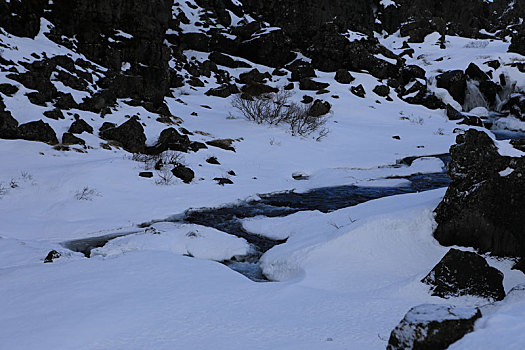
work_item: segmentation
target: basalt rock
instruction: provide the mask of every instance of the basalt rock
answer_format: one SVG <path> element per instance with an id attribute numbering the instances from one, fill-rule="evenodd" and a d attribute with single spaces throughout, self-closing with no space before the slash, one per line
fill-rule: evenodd
<path id="1" fill-rule="evenodd" d="M 177 165 L 176 167 L 171 170 L 172 174 L 176 177 L 180 179 L 185 183 L 190 184 L 193 179 L 195 175 L 192 169 L 182 165 Z"/>
<path id="2" fill-rule="evenodd" d="M 223 98 L 227 98 L 233 94 L 239 93 L 239 91 L 238 87 L 234 84 L 224 84 L 219 87 L 208 90 L 205 94 L 208 96 L 214 96 Z"/>
<path id="3" fill-rule="evenodd" d="M 329 102 L 316 99 L 313 103 L 308 112 L 309 115 L 316 118 L 326 114 L 330 112 L 331 108 L 331 104 Z"/>
<path id="4" fill-rule="evenodd" d="M 143 152 L 145 148 L 146 137 L 144 133 L 144 129 L 136 117 L 134 117 L 117 127 L 112 127 L 108 126 L 104 129 L 100 131 L 99 135 L 102 139 L 117 141 L 123 146 L 123 148 L 130 152 L 135 153 Z"/>
<path id="5" fill-rule="evenodd" d="M 72 134 L 72 133 L 67 132 L 63 134 L 62 139 L 62 143 L 65 144 L 77 144 L 84 145 L 85 143 L 86 142 L 82 139 Z"/>
<path id="6" fill-rule="evenodd" d="M 93 133 L 93 127 L 88 124 L 87 122 L 82 119 L 77 118 L 71 125 L 68 131 L 70 133 L 76 134 L 80 134 L 84 132 L 91 133 Z"/>
<path id="7" fill-rule="evenodd" d="M 335 80 L 336 81 L 342 84 L 349 84 L 355 79 L 347 70 L 343 69 L 339 69 L 336 71 Z"/>
<path id="8" fill-rule="evenodd" d="M 478 308 L 466 307 L 460 307 L 449 305 L 423 304 L 410 309 L 401 321 L 391 333 L 386 350 L 406 350 L 411 349 L 416 350 L 433 349 L 431 350 L 445 349 L 468 333 L 474 331 L 474 322 L 481 317 L 481 313 Z"/>
<path id="9" fill-rule="evenodd" d="M 445 298 L 466 295 L 471 295 L 498 301 L 503 299 L 505 296 L 503 285 L 503 274 L 498 270 L 488 265 L 484 258 L 475 253 L 457 250 L 458 249 L 451 249 L 422 281 L 424 283 L 431 286 L 432 295 Z"/>
<path id="10" fill-rule="evenodd" d="M 449 71 L 436 76 L 437 87 L 446 89 L 455 100 L 461 104 L 463 104 L 465 100 L 465 93 L 467 86 L 466 81 L 466 77 L 463 71 L 459 70 L 452 70 L 454 71 Z"/>
<path id="11" fill-rule="evenodd" d="M 51 144 L 58 144 L 58 140 L 55 132 L 51 126 L 41 120 L 35 121 L 26 123 L 19 126 L 18 129 L 17 137 L 25 140 L 45 142 Z"/>
<path id="12" fill-rule="evenodd" d="M 470 129 L 463 135 L 459 135 L 456 140 L 457 144 L 450 148 L 451 160 L 448 166 L 448 174 L 452 181 L 442 201 L 435 210 L 435 219 L 438 225 L 433 236 L 444 246 L 455 245 L 473 247 L 482 252 L 490 252 L 495 255 L 525 257 L 525 217 L 522 212 L 525 205 L 525 157 L 512 158 L 500 155 L 496 146 L 492 140 L 486 133 Z"/>
<path id="13" fill-rule="evenodd" d="M 171 150 L 183 152 L 188 152 L 191 142 L 187 135 L 183 135 L 178 132 L 175 128 L 167 128 L 160 133 L 156 146 L 146 148 L 146 152 L 150 154 L 158 154 L 164 152 L 162 151 Z"/>
<path id="14" fill-rule="evenodd" d="M 14 118 L 12 116 L 10 111 L 5 110 L 5 106 L 2 100 L 0 98 L 0 138 L 7 139 L 12 139 L 17 138 L 18 132 L 18 121 Z"/>

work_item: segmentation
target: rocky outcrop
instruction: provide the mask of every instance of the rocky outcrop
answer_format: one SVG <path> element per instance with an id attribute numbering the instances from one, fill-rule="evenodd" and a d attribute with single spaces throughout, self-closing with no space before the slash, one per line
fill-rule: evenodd
<path id="1" fill-rule="evenodd" d="M 169 75 L 168 62 L 170 57 L 168 47 L 164 44 L 165 35 L 171 15 L 172 0 L 136 1 L 109 0 L 55 0 L 46 15 L 55 26 L 51 35 L 57 42 L 63 36 L 76 38 L 78 49 L 90 59 L 112 70 L 110 82 L 117 96 L 122 97 L 132 97 L 157 105 L 161 104 L 169 86 Z M 127 71 L 122 71 L 124 64 L 128 67 Z M 133 88 L 133 94 L 128 93 Z"/>
<path id="2" fill-rule="evenodd" d="M 100 137 L 107 140 L 111 140 L 119 142 L 123 148 L 130 152 L 135 153 L 144 152 L 145 148 L 146 137 L 144 133 L 144 130 L 137 117 L 133 117 L 118 127 L 112 127 L 108 124 L 104 123 L 99 132 Z"/>
<path id="3" fill-rule="evenodd" d="M 50 125 L 46 123 L 41 120 L 22 124 L 18 127 L 17 138 L 32 141 L 36 141 L 45 142 L 51 144 L 57 144 L 58 140 L 54 130 Z"/>
<path id="4" fill-rule="evenodd" d="M 525 205 L 525 157 L 514 158 L 501 156 L 491 138 L 485 133 L 471 129 L 464 134 L 457 137 L 456 144 L 450 148 L 451 160 L 448 166 L 448 174 L 452 181 L 442 201 L 435 210 L 437 226 L 433 236 L 444 246 L 455 245 L 473 247 L 483 252 L 490 252 L 496 255 L 525 257 L 525 217 L 522 212 Z"/>
<path id="5" fill-rule="evenodd" d="M 481 313 L 477 308 L 467 307 L 459 307 L 448 305 L 423 304 L 410 309 L 406 315 L 391 333 L 388 344 L 387 350 L 404 350 L 411 349 L 415 350 L 434 349 L 445 349 L 468 333 L 472 332 L 474 328 L 474 322 L 481 317 Z"/>
<path id="6" fill-rule="evenodd" d="M 445 298 L 466 295 L 471 295 L 498 301 L 503 299 L 505 296 L 503 285 L 503 274 L 498 270 L 488 265 L 485 259 L 475 253 L 457 250 L 458 249 L 451 249 L 421 282 L 431 286 L 432 295 Z"/>

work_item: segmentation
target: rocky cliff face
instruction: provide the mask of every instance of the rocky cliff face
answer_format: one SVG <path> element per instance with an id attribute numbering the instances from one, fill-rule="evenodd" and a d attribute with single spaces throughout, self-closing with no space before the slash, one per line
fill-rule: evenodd
<path id="1" fill-rule="evenodd" d="M 525 158 L 504 157 L 500 155 L 494 143 L 486 133 L 470 129 L 463 135 L 458 136 L 457 144 L 451 147 L 451 161 L 448 168 L 448 173 L 452 181 L 443 200 L 435 210 L 438 226 L 434 233 L 435 238 L 443 245 L 456 245 L 474 247 L 483 252 L 489 252 L 502 256 L 514 256 L 525 257 L 525 218 L 523 214 L 525 206 Z"/>

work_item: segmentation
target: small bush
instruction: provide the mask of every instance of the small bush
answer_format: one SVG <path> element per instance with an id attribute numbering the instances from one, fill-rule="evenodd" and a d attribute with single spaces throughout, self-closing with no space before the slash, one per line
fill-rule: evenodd
<path id="1" fill-rule="evenodd" d="M 143 163 L 143 166 L 145 170 L 155 169 L 159 171 L 161 167 L 165 165 L 176 165 L 183 164 L 184 160 L 183 155 L 179 152 L 168 150 L 156 155 L 152 155 L 137 153 L 133 154 L 132 160 Z"/>
<path id="2" fill-rule="evenodd" d="M 95 191 L 95 189 L 90 188 L 86 186 L 82 189 L 77 191 L 75 194 L 75 198 L 78 200 L 85 200 L 92 201 L 94 196 L 100 196 L 100 194 Z"/>
<path id="3" fill-rule="evenodd" d="M 282 90 L 276 93 L 265 94 L 255 97 L 250 100 L 244 99 L 238 94 L 232 100 L 232 107 L 238 111 L 245 118 L 258 124 L 267 124 L 271 125 L 288 124 L 292 135 L 306 136 L 318 130 L 324 130 L 325 135 L 327 130 L 322 128 L 326 121 L 326 116 L 314 116 L 311 112 L 312 103 L 308 104 L 301 104 L 289 101 L 292 95 L 289 91 Z"/>
<path id="4" fill-rule="evenodd" d="M 168 185 L 172 184 L 174 177 L 174 176 L 170 170 L 166 167 L 163 167 L 157 171 L 158 178 L 154 182 L 158 185 Z"/>

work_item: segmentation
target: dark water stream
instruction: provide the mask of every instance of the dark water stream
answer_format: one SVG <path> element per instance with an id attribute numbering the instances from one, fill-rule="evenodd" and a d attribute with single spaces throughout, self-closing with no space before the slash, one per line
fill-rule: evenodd
<path id="1" fill-rule="evenodd" d="M 258 260 L 262 254 L 277 244 L 282 244 L 286 240 L 274 240 L 248 232 L 242 227 L 242 219 L 258 216 L 271 217 L 285 216 L 301 211 L 317 210 L 325 213 L 352 206 L 372 200 L 395 195 L 426 191 L 448 186 L 450 180 L 444 170 L 438 173 L 420 174 L 404 177 L 397 177 L 410 181 L 406 185 L 391 187 L 363 187 L 351 185 L 319 188 L 303 193 L 297 193 L 292 191 L 259 195 L 259 199 L 238 203 L 217 208 L 208 208 L 192 209 L 177 217 L 166 221 L 197 224 L 215 228 L 221 231 L 246 239 L 252 246 L 252 253 L 223 263 L 253 280 L 258 281 L 266 280 L 258 265 Z M 118 237 L 137 232 L 135 231 L 64 242 L 63 246 L 71 250 L 84 253 L 89 258 L 92 249 L 103 246 L 110 240 Z M 409 166 L 417 157 L 410 157 L 400 160 L 394 167 Z M 448 155 L 433 155 L 448 163 L 449 159 Z M 146 227 L 151 224 L 145 224 L 140 227 Z"/>

